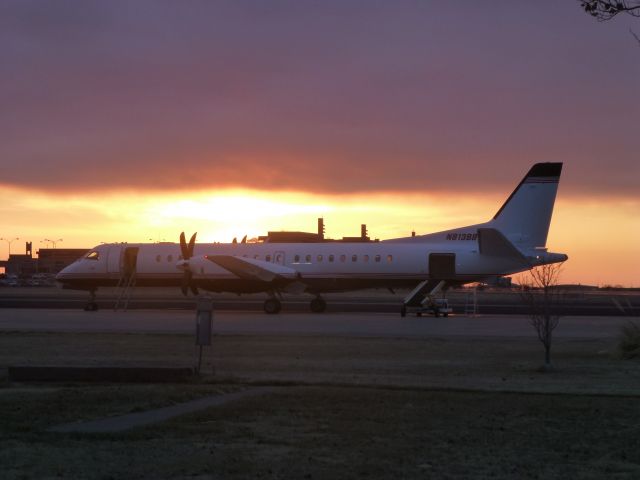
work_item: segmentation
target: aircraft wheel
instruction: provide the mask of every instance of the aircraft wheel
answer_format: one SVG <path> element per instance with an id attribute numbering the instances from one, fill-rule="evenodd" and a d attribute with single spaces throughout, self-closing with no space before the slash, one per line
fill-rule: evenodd
<path id="1" fill-rule="evenodd" d="M 263 306 L 265 313 L 270 314 L 276 314 L 280 312 L 281 308 L 281 302 L 276 298 L 269 298 L 264 302 Z"/>
<path id="2" fill-rule="evenodd" d="M 404 318 L 405 316 L 406 318 L 407 310 L 407 309 L 405 305 L 404 304 L 401 308 L 400 312 L 400 316 Z"/>
<path id="3" fill-rule="evenodd" d="M 98 304 L 95 302 L 89 302 L 84 308 L 85 311 L 98 311 Z"/>
<path id="4" fill-rule="evenodd" d="M 317 297 L 310 301 L 310 308 L 312 312 L 317 313 L 323 313 L 326 309 L 326 303 L 323 298 L 319 297 Z"/>
<path id="5" fill-rule="evenodd" d="M 418 311 L 417 313 L 416 311 L 416 316 L 419 317 L 421 317 L 422 316 L 422 312 Z"/>
<path id="6" fill-rule="evenodd" d="M 448 313 L 443 313 L 443 317 L 448 317 Z"/>

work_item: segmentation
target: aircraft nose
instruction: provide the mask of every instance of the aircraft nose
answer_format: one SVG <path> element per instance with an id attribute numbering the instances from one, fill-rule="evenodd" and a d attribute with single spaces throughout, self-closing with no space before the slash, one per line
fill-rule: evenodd
<path id="1" fill-rule="evenodd" d="M 56 274 L 55 279 L 56 284 L 60 287 L 64 285 L 69 279 L 69 277 L 73 270 L 73 264 L 64 268 L 59 272 Z"/>
<path id="2" fill-rule="evenodd" d="M 68 267 L 65 267 L 60 271 L 56 274 L 55 279 L 56 281 L 60 281 L 62 280 L 68 275 L 70 266 L 66 266 Z"/>

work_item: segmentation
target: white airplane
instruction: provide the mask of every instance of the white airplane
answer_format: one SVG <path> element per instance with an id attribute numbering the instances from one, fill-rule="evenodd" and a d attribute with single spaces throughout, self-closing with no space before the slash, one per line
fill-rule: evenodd
<path id="1" fill-rule="evenodd" d="M 196 296 L 199 291 L 247 293 L 266 292 L 268 296 L 264 303 L 265 313 L 278 313 L 282 307 L 279 298 L 285 292 L 306 293 L 315 295 L 309 306 L 313 312 L 322 312 L 327 307 L 321 293 L 373 288 L 413 288 L 402 306 L 402 314 L 406 313 L 406 306 L 417 305 L 428 295 L 442 288 L 525 271 L 536 266 L 566 261 L 568 255 L 548 252 L 545 246 L 563 163 L 539 163 L 534 165 L 491 220 L 487 222 L 430 234 L 379 241 L 323 241 L 319 235 L 315 242 L 289 243 L 268 240 L 258 243 L 195 244 L 196 234 L 187 243 L 183 232 L 178 243 L 129 244 L 125 243 L 99 245 L 57 275 L 56 280 L 65 288 L 86 290 L 91 293 L 87 310 L 96 310 L 95 291 L 102 286 L 180 286 L 185 296 L 190 289 Z"/>

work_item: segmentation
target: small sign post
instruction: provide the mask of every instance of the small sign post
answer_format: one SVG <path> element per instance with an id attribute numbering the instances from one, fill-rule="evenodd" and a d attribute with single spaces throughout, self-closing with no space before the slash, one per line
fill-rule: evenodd
<path id="1" fill-rule="evenodd" d="M 212 332 L 213 302 L 211 298 L 201 298 L 197 300 L 196 309 L 196 344 L 199 348 L 198 361 L 196 372 L 198 375 L 201 369 L 202 355 L 202 350 L 203 346 L 211 346 Z"/>

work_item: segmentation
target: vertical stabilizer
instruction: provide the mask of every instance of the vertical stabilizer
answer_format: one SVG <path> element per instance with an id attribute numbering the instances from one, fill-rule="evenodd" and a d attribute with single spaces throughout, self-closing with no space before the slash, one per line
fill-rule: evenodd
<path id="1" fill-rule="evenodd" d="M 491 227 L 499 230 L 512 242 L 520 248 L 528 248 L 545 247 L 560 176 L 562 168 L 562 163 L 539 163 L 534 165 L 498 211 L 490 223 Z"/>

